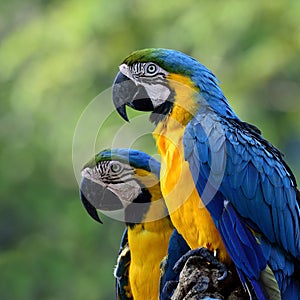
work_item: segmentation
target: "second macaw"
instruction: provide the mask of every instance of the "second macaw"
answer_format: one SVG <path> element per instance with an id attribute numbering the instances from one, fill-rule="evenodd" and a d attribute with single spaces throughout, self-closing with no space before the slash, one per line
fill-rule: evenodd
<path id="1" fill-rule="evenodd" d="M 159 176 L 160 166 L 159 162 L 147 154 L 137 150 L 125 149 L 118 148 L 99 152 L 82 170 L 82 179 L 80 187 L 81 200 L 88 212 L 96 221 L 101 222 L 95 208 L 105 211 L 121 210 L 124 214 L 123 218 L 127 226 L 122 239 L 115 275 L 117 282 L 117 289 L 118 299 L 126 300 L 133 299 L 142 299 L 157 300 L 159 296 L 160 263 L 167 253 L 169 240 L 174 228 L 170 220 L 160 188 Z"/>
<path id="2" fill-rule="evenodd" d="M 299 299 L 300 295 L 299 283 L 296 274 L 300 264 L 300 230 L 299 226 L 300 214 L 299 202 L 300 197 L 295 178 L 278 150 L 261 136 L 260 131 L 254 126 L 242 121 L 233 111 L 219 86 L 218 81 L 212 72 L 192 57 L 175 50 L 150 48 L 134 52 L 125 59 L 115 80 L 113 91 L 113 101 L 120 115 L 127 121 L 126 105 L 141 111 L 151 111 L 150 119 L 156 126 L 154 133 L 158 150 L 162 157 L 161 186 L 173 224 L 192 249 L 199 247 L 206 247 L 215 252 L 221 261 L 229 264 L 232 259 L 245 286 L 250 289 L 249 293 L 261 299 L 279 299 L 278 284 L 283 299 Z"/>

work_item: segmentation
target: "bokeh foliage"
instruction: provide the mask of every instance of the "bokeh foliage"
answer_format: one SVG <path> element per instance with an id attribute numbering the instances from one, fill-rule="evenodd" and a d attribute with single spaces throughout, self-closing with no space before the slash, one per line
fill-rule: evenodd
<path id="1" fill-rule="evenodd" d="M 95 96 L 110 86 L 123 58 L 133 50 L 149 47 L 161 47 L 178 49 L 195 57 L 217 74 L 226 95 L 241 118 L 260 127 L 266 137 L 282 150 L 298 178 L 300 174 L 299 148 L 300 144 L 300 21 L 300 2 L 296 0 L 284 1 L 221 1 L 173 0 L 157 1 L 136 0 L 126 1 L 98 0 L 77 1 L 35 0 L 21 1 L 0 1 L 0 127 L 1 197 L 0 224 L 0 299 L 113 299 L 114 287 L 112 272 L 123 224 L 103 216 L 104 225 L 100 226 L 88 218 L 80 203 L 78 196 L 78 186 L 74 176 L 72 164 L 72 140 L 76 124 L 83 110 Z M 99 114 L 99 119 L 106 119 L 108 108 L 112 101 L 108 98 Z M 113 135 L 111 124 L 122 122 L 116 114 L 108 123 L 107 132 Z M 149 139 L 142 139 L 144 147 L 153 150 L 153 145 Z"/>

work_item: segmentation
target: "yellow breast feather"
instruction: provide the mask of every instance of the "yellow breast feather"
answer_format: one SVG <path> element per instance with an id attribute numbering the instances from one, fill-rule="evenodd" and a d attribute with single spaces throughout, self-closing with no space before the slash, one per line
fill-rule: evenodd
<path id="1" fill-rule="evenodd" d="M 136 173 L 137 177 L 147 188 L 152 196 L 150 208 L 145 216 L 145 222 L 136 225 L 132 228 L 128 228 L 128 240 L 131 252 L 131 261 L 129 273 L 129 277 L 133 296 L 136 300 L 142 299 L 157 300 L 159 296 L 160 263 L 167 253 L 170 236 L 172 233 L 174 228 L 168 216 L 166 216 L 166 207 L 163 201 L 159 182 L 155 175 L 144 170 L 137 169 Z M 160 205 L 152 205 L 157 202 Z"/>
<path id="2" fill-rule="evenodd" d="M 166 117 L 163 122 L 159 123 L 153 134 L 156 140 L 156 144 L 162 159 L 161 164 L 161 189 L 173 224 L 184 238 L 192 249 L 200 247 L 205 247 L 213 251 L 217 251 L 219 259 L 224 262 L 229 263 L 230 259 L 219 233 L 209 213 L 203 204 L 199 195 L 195 187 L 188 163 L 185 161 L 182 140 L 186 124 L 191 120 L 198 106 L 195 100 L 195 95 L 198 91 L 187 77 L 180 75 L 169 76 L 170 84 L 175 92 L 175 100 L 173 108 L 169 116 Z"/>

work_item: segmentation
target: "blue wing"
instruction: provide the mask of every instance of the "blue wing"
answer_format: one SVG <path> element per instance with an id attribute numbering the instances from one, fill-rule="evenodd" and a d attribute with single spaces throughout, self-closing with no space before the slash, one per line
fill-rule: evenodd
<path id="1" fill-rule="evenodd" d="M 263 237 L 258 235 L 257 238 L 258 238 L 264 254 L 267 260 L 269 265 L 273 272 L 281 292 L 281 296 L 283 300 L 289 300 L 291 299 L 300 300 L 300 290 L 299 273 L 298 275 L 295 273 L 299 272 L 299 266 L 292 257 L 286 255 L 286 252 L 274 244 L 272 244 Z"/>
<path id="2" fill-rule="evenodd" d="M 265 237 L 271 242 L 279 246 L 296 259 L 300 261 L 300 230 L 299 223 L 300 217 L 299 196 L 295 180 L 290 170 L 283 160 L 281 155 L 278 150 L 261 137 L 260 134 L 249 125 L 245 123 L 240 124 L 231 122 L 226 122 L 224 126 L 226 134 L 226 148 L 227 156 L 226 181 L 233 192 L 230 199 L 235 207 L 243 217 L 247 218 L 248 224 Z M 226 189 L 222 186 L 223 193 L 226 194 Z"/>
<path id="3" fill-rule="evenodd" d="M 208 109 L 204 113 L 200 113 L 187 125 L 183 141 L 185 154 L 185 158 L 189 163 L 191 172 L 198 191 L 207 208 L 210 212 L 221 234 L 228 251 L 237 267 L 248 277 L 252 274 L 258 276 L 257 271 L 262 269 L 262 265 L 251 262 L 247 271 L 245 257 L 239 255 L 235 250 L 241 251 L 246 254 L 252 250 L 256 251 L 258 262 L 262 260 L 255 240 L 251 239 L 253 235 L 248 226 L 265 237 L 271 243 L 276 243 L 292 256 L 299 258 L 299 205 L 296 198 L 297 191 L 295 181 L 287 166 L 283 163 L 279 152 L 266 141 L 262 139 L 257 129 L 250 125 L 236 120 L 231 122 L 220 118 L 213 112 Z M 224 213 L 225 203 L 229 203 L 231 219 Z M 240 230 L 235 226 L 234 222 L 239 223 Z M 250 243 L 245 243 L 245 236 L 249 239 Z"/>
<path id="4" fill-rule="evenodd" d="M 231 202 L 233 206 L 249 226 L 275 244 L 279 246 L 293 257 L 300 261 L 300 221 L 299 195 L 294 177 L 288 167 L 284 162 L 278 150 L 260 136 L 259 132 L 255 127 L 241 121 L 220 119 L 212 113 L 191 121 L 186 130 L 184 142 L 186 159 L 190 161 L 198 157 L 198 171 L 206 181 L 212 172 L 212 184 L 219 184 L 218 189 L 224 197 Z"/>
<path id="5" fill-rule="evenodd" d="M 114 275 L 116 280 L 116 295 L 118 300 L 131 300 L 133 299 L 130 288 L 129 275 L 129 269 L 131 258 L 130 251 L 128 243 L 128 237 L 127 228 L 125 228 L 121 241 L 119 253 L 116 267 L 114 271 Z"/>

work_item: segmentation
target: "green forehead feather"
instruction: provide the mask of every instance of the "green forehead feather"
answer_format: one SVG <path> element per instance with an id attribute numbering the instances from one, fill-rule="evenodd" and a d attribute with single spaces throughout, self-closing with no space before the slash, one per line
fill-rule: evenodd
<path id="1" fill-rule="evenodd" d="M 122 62 L 130 66 L 136 63 L 151 62 L 155 63 L 168 72 L 173 73 L 177 73 L 182 74 L 188 76 L 192 75 L 194 63 L 198 63 L 196 60 L 185 54 L 181 52 L 174 50 L 159 48 L 149 48 L 147 49 L 139 50 L 132 53 Z"/>
<path id="2" fill-rule="evenodd" d="M 160 50 L 159 52 L 160 49 L 153 48 L 149 48 L 147 49 L 146 49 L 135 51 L 125 58 L 124 63 L 130 66 L 131 65 L 138 62 L 148 62 L 152 61 L 153 62 L 157 62 L 158 57 Z"/>

